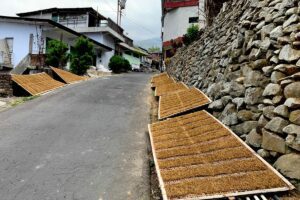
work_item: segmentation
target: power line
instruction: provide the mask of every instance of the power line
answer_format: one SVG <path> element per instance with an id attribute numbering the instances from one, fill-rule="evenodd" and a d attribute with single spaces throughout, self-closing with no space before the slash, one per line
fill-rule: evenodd
<path id="1" fill-rule="evenodd" d="M 142 25 L 138 23 L 134 20 L 133 19 L 128 17 L 129 16 L 123 15 L 127 20 L 136 25 L 137 25 L 140 30 L 144 29 L 143 30 L 148 32 L 152 34 L 157 34 L 155 33 L 151 30 L 146 27 L 145 27 Z M 119 13 L 115 10 L 114 9 L 107 1 L 108 0 L 103 0 L 106 5 L 114 12 L 118 14 Z M 157 40 L 158 42 L 158 39 Z"/>

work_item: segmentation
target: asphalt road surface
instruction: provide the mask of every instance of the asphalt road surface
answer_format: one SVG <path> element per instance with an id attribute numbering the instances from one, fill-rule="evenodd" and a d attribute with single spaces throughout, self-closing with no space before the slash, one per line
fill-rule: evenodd
<path id="1" fill-rule="evenodd" d="M 132 73 L 122 75 L 103 78 L 68 86 L 6 111 L 0 113 L 0 200 L 118 200 L 135 199 L 140 200 L 149 199 L 149 165 L 147 157 L 147 128 L 149 108 L 147 100 L 150 94 L 148 83 L 151 75 L 139 73 Z"/>

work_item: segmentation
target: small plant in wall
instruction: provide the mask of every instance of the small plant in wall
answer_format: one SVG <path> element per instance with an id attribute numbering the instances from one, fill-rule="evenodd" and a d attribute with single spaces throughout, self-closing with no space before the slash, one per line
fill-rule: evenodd
<path id="1" fill-rule="evenodd" d="M 92 64 L 93 64 L 94 50 L 93 44 L 87 39 L 83 37 L 81 37 L 76 40 L 76 44 L 74 46 L 71 50 L 71 64 L 70 68 L 72 72 L 78 75 L 84 75 Z"/>
<path id="2" fill-rule="evenodd" d="M 187 46 L 193 42 L 199 39 L 200 35 L 199 25 L 195 24 L 193 24 L 187 29 L 187 33 L 183 36 L 183 43 Z"/>
<path id="3" fill-rule="evenodd" d="M 109 65 L 109 69 L 114 73 L 118 73 L 127 72 L 132 70 L 132 68 L 128 60 L 122 57 L 123 56 L 116 55 L 114 56 L 110 59 Z"/>
<path id="4" fill-rule="evenodd" d="M 67 44 L 57 40 L 52 40 L 47 43 L 47 50 L 46 63 L 47 65 L 57 67 L 62 69 L 62 68 L 66 66 L 68 59 L 69 59 L 68 48 Z"/>

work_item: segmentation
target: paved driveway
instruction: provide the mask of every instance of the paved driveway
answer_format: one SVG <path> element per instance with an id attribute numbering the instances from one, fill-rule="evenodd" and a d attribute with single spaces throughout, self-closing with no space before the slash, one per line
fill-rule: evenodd
<path id="1" fill-rule="evenodd" d="M 0 200 L 104 200 L 149 199 L 149 186 L 147 152 L 147 138 L 146 134 L 149 108 L 147 102 L 148 95 L 150 94 L 148 84 L 151 75 L 139 73 L 132 73 L 93 80 L 66 87 L 14 108 L 0 113 Z"/>

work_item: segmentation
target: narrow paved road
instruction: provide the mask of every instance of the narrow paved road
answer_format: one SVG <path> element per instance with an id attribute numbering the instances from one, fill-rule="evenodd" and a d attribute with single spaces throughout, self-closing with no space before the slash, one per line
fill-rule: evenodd
<path id="1" fill-rule="evenodd" d="M 132 73 L 123 75 L 104 78 L 69 86 L 9 110 L 0 113 L 0 200 L 119 200 L 134 199 L 141 200 L 149 198 L 149 188 L 147 152 L 147 138 L 146 134 L 149 108 L 147 102 L 149 93 L 148 84 L 151 75 Z"/>

